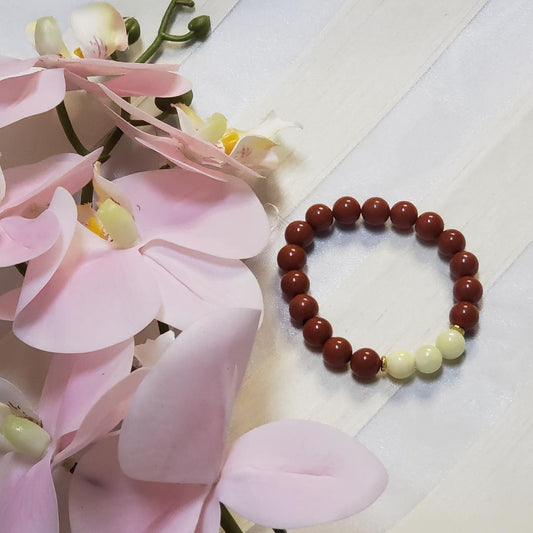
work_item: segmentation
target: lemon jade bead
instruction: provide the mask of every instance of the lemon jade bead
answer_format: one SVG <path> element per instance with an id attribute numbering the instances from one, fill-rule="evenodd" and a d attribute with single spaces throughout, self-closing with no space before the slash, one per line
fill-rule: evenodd
<path id="1" fill-rule="evenodd" d="M 457 358 L 462 355 L 465 349 L 465 340 L 462 334 L 458 331 L 454 329 L 450 329 L 441 333 L 436 340 L 436 346 L 440 351 L 444 359 L 452 360 Z"/>
<path id="2" fill-rule="evenodd" d="M 413 374 L 415 370 L 415 357 L 409 352 L 401 350 L 390 353 L 387 357 L 387 371 L 392 378 L 403 379 L 407 378 Z"/>
<path id="3" fill-rule="evenodd" d="M 424 345 L 415 350 L 415 366 L 418 371 L 425 374 L 431 374 L 439 370 L 442 365 L 442 355 L 440 351 L 437 347 L 430 345 Z"/>

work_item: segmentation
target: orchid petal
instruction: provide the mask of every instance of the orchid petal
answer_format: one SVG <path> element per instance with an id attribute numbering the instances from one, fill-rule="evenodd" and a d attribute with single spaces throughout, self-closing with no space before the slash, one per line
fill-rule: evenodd
<path id="1" fill-rule="evenodd" d="M 122 469 L 129 476 L 139 480 L 180 483 L 213 483 L 217 479 L 222 464 L 227 427 L 236 395 L 243 377 L 255 336 L 260 312 L 248 309 L 227 309 L 200 320 L 181 333 L 139 387 L 132 401 L 122 424 L 119 446 L 119 456 Z"/>
<path id="2" fill-rule="evenodd" d="M 160 299 L 157 286 L 145 261 L 135 248 L 118 249 L 77 223 L 76 230 L 69 249 L 59 266 L 41 290 L 18 311 L 13 325 L 15 334 L 26 343 L 44 350 L 63 353 L 78 353 L 97 350 L 121 342 L 142 330 L 155 316 L 160 306 Z M 25 283 L 21 295 L 21 301 L 24 296 Z M 45 254 L 34 261 L 40 261 Z M 28 272 L 33 265 L 30 261 Z"/>
<path id="3" fill-rule="evenodd" d="M 59 223 L 55 215 L 49 211 L 44 211 L 39 217 L 32 219 L 15 216 L 0 219 L 0 267 L 10 266 L 30 260 L 41 255 L 51 248 L 57 240 L 60 234 L 60 230 Z"/>
<path id="4" fill-rule="evenodd" d="M 21 288 L 16 288 L 3 293 L 0 297 L 0 320 L 13 321 L 16 315 L 16 310 L 21 292 Z"/>
<path id="5" fill-rule="evenodd" d="M 109 433 L 121 422 L 131 399 L 138 387 L 150 370 L 142 368 L 132 372 L 112 387 L 98 399 L 88 412 L 70 444 L 54 456 L 53 465 L 58 464 L 68 457 L 76 453 L 84 447 Z"/>
<path id="6" fill-rule="evenodd" d="M 154 366 L 175 339 L 175 335 L 173 331 L 169 330 L 153 339 L 148 339 L 142 344 L 135 346 L 134 351 L 135 357 L 143 367 L 150 367 Z"/>
<path id="7" fill-rule="evenodd" d="M 247 135 L 239 139 L 231 152 L 230 156 L 245 165 L 264 173 L 272 170 L 277 167 L 279 161 L 273 151 L 276 144 L 266 137 Z"/>
<path id="8" fill-rule="evenodd" d="M 62 37 L 61 31 L 55 17 L 40 17 L 35 23 L 33 39 L 35 47 L 39 55 L 55 54 L 64 56 L 68 56 L 69 54 Z"/>
<path id="9" fill-rule="evenodd" d="M 387 481 L 386 471 L 377 458 L 355 439 L 330 426 L 308 421 L 290 421 L 284 420 L 261 426 L 247 433 L 235 442 L 225 463 L 217 489 L 219 499 L 239 513 L 257 523 L 274 528 L 296 528 L 339 519 L 355 514 L 371 504 L 385 488 Z"/>
<path id="10" fill-rule="evenodd" d="M 181 246 L 225 258 L 235 259 L 257 255 L 267 243 L 270 231 L 266 212 L 250 187 L 243 181 L 229 176 L 225 182 L 213 180 L 205 176 L 179 169 L 142 172 L 118 179 L 113 183 L 120 187 L 135 207 L 133 213 L 140 233 L 145 243 L 154 238 L 167 240 Z"/>
<path id="11" fill-rule="evenodd" d="M 7 380 L 0 377 L 0 402 L 15 407 L 31 417 L 38 420 L 39 418 L 35 411 L 25 396 L 17 387 Z"/>
<path id="12" fill-rule="evenodd" d="M 192 89 L 192 85 L 190 81 L 175 72 L 159 70 L 152 71 L 146 70 L 132 71 L 108 81 L 104 82 L 105 86 L 119 96 L 123 97 L 130 96 L 141 96 L 170 97 L 182 95 Z"/>
<path id="13" fill-rule="evenodd" d="M 76 207 L 72 196 L 64 189 L 58 188 L 55 192 L 49 207 L 49 211 L 55 214 L 60 225 L 61 234 L 54 244 L 48 251 L 32 260 L 28 265 L 17 308 L 17 314 L 36 296 L 51 278 L 63 259 L 69 247 L 73 236 L 76 223 Z"/>
<path id="14" fill-rule="evenodd" d="M 109 198 L 132 214 L 133 214 L 132 204 L 128 196 L 120 185 L 115 181 L 111 181 L 101 176 L 100 171 L 101 168 L 100 163 L 97 163 L 94 168 L 93 186 L 97 197 L 96 204 L 99 208 L 103 202 Z"/>
<path id="15" fill-rule="evenodd" d="M 220 525 L 221 519 L 221 510 L 219 501 L 216 495 L 215 486 L 213 488 L 207 497 L 204 503 L 195 533 L 211 533 L 216 532 Z"/>
<path id="16" fill-rule="evenodd" d="M 47 111 L 53 108 L 64 99 L 65 91 L 65 81 L 63 71 L 59 69 L 55 70 L 43 70 L 19 76 L 6 78 L 0 81 L 0 128 L 27 117 Z"/>
<path id="17" fill-rule="evenodd" d="M 39 408 L 40 415 L 48 431 L 57 439 L 66 434 L 79 428 L 82 421 L 95 403 L 102 396 L 117 383 L 129 374 L 133 357 L 133 340 L 131 339 L 117 345 L 86 354 L 59 354 L 53 355 L 42 393 Z"/>
<path id="18" fill-rule="evenodd" d="M 82 51 L 85 57 L 104 58 L 109 56 L 117 50 L 123 51 L 127 49 L 128 45 L 128 38 L 124 21 L 121 15 L 116 9 L 106 2 L 93 2 L 84 5 L 74 10 L 71 15 L 71 26 L 74 33 L 81 44 Z"/>
<path id="19" fill-rule="evenodd" d="M 202 485 L 175 485 L 141 482 L 128 478 L 122 473 L 117 457 L 117 437 L 110 437 L 95 445 L 83 456 L 74 473 L 69 498 L 69 514 L 73 533 L 93 533 L 97 531 L 112 531 L 116 533 L 131 533 L 132 531 L 158 533 L 194 532 L 202 506 L 210 487 Z"/>
<path id="20" fill-rule="evenodd" d="M 5 170 L 5 177 L 7 185 L 6 196 L 0 206 L 0 215 L 4 216 L 8 214 L 23 214 L 25 210 L 35 204 L 43 207 L 49 203 L 57 187 L 61 186 L 73 194 L 81 189 L 92 177 L 92 166 L 98 158 L 101 152 L 101 147 L 84 157 L 73 153 L 66 153 L 54 155 L 38 163 L 11 168 Z"/>
<path id="21" fill-rule="evenodd" d="M 174 106 L 176 110 L 178 117 L 180 128 L 183 132 L 194 137 L 198 135 L 198 129 L 203 125 L 203 121 L 192 109 L 187 106 L 183 104 L 179 104 Z"/>
<path id="22" fill-rule="evenodd" d="M 259 310 L 263 307 L 262 296 L 258 282 L 249 269 L 241 261 L 218 258 L 171 245 L 158 245 L 154 243 L 143 250 L 144 257 L 153 261 L 152 268 L 160 287 L 162 305 L 157 318 L 181 330 L 213 310 L 235 306 Z"/>
<path id="23" fill-rule="evenodd" d="M 6 77 L 15 75 L 19 75 L 25 71 L 33 67 L 38 60 L 38 58 L 23 59 L 15 58 L 7 56 L 0 55 L 0 79 Z"/>
<path id="24" fill-rule="evenodd" d="M 5 176 L 0 166 L 0 205 L 3 200 L 4 200 L 6 189 Z"/>
<path id="25" fill-rule="evenodd" d="M 0 458 L 0 522 L 2 531 L 10 532 L 50 533 L 59 531 L 59 524 L 56 494 L 51 474 L 50 463 L 50 453 L 33 465 L 25 456 L 11 452 Z"/>

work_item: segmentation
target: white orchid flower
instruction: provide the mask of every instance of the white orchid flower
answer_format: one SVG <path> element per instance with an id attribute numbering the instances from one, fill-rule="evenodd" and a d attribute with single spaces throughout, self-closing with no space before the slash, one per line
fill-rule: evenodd
<path id="1" fill-rule="evenodd" d="M 181 129 L 185 133 L 194 137 L 215 145 L 231 157 L 248 167 L 261 173 L 271 171 L 276 168 L 279 163 L 279 159 L 275 149 L 278 145 L 272 139 L 281 129 L 298 126 L 294 123 L 282 120 L 272 112 L 256 127 L 246 131 L 227 127 L 227 120 L 225 116 L 219 113 L 215 113 L 205 121 L 195 112 L 183 103 L 175 106 L 177 111 Z"/>
<path id="2" fill-rule="evenodd" d="M 71 29 L 63 35 L 54 17 L 42 17 L 28 25 L 27 30 L 28 37 L 32 40 L 37 51 L 41 55 L 59 55 L 66 58 L 76 56 L 82 58 L 94 58 L 103 59 L 108 57 L 117 50 L 122 51 L 128 47 L 128 38 L 124 21 L 120 13 L 112 6 L 106 2 L 93 2 L 84 5 L 73 11 L 71 15 Z M 66 40 L 70 45 L 65 44 Z"/>

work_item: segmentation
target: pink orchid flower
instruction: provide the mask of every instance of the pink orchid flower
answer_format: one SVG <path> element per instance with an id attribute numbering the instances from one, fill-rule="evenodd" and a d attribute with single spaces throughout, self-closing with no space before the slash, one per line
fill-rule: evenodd
<path id="1" fill-rule="evenodd" d="M 6 169 L 2 175 L 0 170 L 0 268 L 27 261 L 40 255 L 46 251 L 55 243 L 60 233 L 59 223 L 53 212 L 46 210 L 56 188 L 60 185 L 73 194 L 81 189 L 92 177 L 92 167 L 99 156 L 101 148 L 83 157 L 73 153 L 65 153 L 52 156 L 38 163 Z"/>
<path id="2" fill-rule="evenodd" d="M 226 433 L 233 406 L 250 354 L 260 313 L 249 309 L 233 309 L 213 314 L 197 322 L 178 336 L 139 386 L 129 405 L 119 434 L 100 441 L 83 456 L 73 476 L 69 500 L 72 533 L 85 533 L 107 530 L 119 533 L 150 532 L 215 533 L 219 531 L 221 501 L 253 522 L 275 528 L 293 528 L 339 519 L 355 513 L 370 505 L 384 489 L 387 477 L 383 466 L 371 453 L 354 439 L 332 427 L 309 421 L 283 421 L 266 424 L 243 435 L 226 451 Z"/>
<path id="3" fill-rule="evenodd" d="M 94 76 L 112 77 L 103 84 L 120 96 L 152 96 L 167 97 L 180 95 L 192 89 L 190 82 L 177 73 L 178 65 L 128 63 L 105 59 L 116 50 L 125 50 L 127 46 L 127 35 L 122 17 L 113 7 L 104 2 L 92 2 L 73 11 L 71 21 L 76 47 L 69 51 L 54 17 L 43 17 L 29 25 L 28 31 L 41 57 L 23 60 L 0 55 L 0 128 L 27 117 L 52 109 L 64 99 L 65 91 L 82 89 L 99 93 L 99 85 L 88 80 Z"/>
<path id="4" fill-rule="evenodd" d="M 155 318 L 181 329 L 216 309 L 235 305 L 262 309 L 262 299 L 257 280 L 239 259 L 257 255 L 267 242 L 269 231 L 266 213 L 250 187 L 241 180 L 229 177 L 223 182 L 179 169 L 141 172 L 109 182 L 97 175 L 94 188 L 100 192 L 99 210 L 87 218 L 87 227 L 77 221 L 77 210 L 72 198 L 64 189 L 58 188 L 49 208 L 59 221 L 60 237 L 46 252 L 30 261 L 16 301 L 0 302 L 0 317 L 12 317 L 14 334 L 31 346 L 54 352 L 94 351 L 120 342 L 136 334 Z"/>
<path id="5" fill-rule="evenodd" d="M 263 177 L 254 167 L 262 171 L 266 170 L 269 150 L 274 146 L 273 142 L 265 137 L 252 134 L 242 139 L 240 143 L 234 146 L 228 155 L 223 148 L 204 139 L 199 133 L 195 133 L 192 128 L 186 127 L 188 132 L 176 128 L 158 119 L 118 97 L 108 88 L 102 85 L 101 90 L 115 103 L 133 117 L 145 121 L 156 129 L 156 135 L 144 131 L 130 124 L 109 108 L 106 109 L 118 127 L 127 135 L 141 144 L 161 154 L 169 161 L 185 169 L 195 171 L 219 180 L 225 180 L 229 176 L 237 176 L 243 178 L 258 178 Z M 272 117 L 273 123 L 279 124 L 278 120 Z M 209 134 L 204 130 L 204 136 Z M 252 149 L 256 149 L 255 156 Z"/>
<path id="6" fill-rule="evenodd" d="M 123 417 L 128 399 L 146 374 L 144 368 L 130 374 L 133 349 L 132 339 L 95 353 L 70 355 L 63 354 L 52 357 L 41 395 L 39 408 L 34 410 L 21 391 L 8 381 L 0 378 L 0 529 L 6 533 L 57 533 L 59 529 L 58 511 L 52 471 L 91 442 L 105 435 L 115 427 Z"/>

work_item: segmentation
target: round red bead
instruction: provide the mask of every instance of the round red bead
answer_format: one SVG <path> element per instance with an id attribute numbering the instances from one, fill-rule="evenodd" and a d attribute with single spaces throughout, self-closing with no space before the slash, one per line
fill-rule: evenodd
<path id="1" fill-rule="evenodd" d="M 315 316 L 306 321 L 303 328 L 303 335 L 306 342 L 312 346 L 318 347 L 322 347 L 325 342 L 332 336 L 332 326 L 326 319 Z"/>
<path id="2" fill-rule="evenodd" d="M 345 196 L 338 199 L 333 206 L 333 214 L 337 222 L 341 224 L 350 225 L 355 223 L 358 219 L 361 213 L 361 208 L 358 202 L 355 198 L 349 196 Z"/>
<path id="3" fill-rule="evenodd" d="M 307 258 L 305 250 L 300 246 L 292 244 L 288 244 L 281 248 L 277 256 L 277 261 L 280 268 L 287 271 L 292 270 L 301 270 L 306 262 Z"/>
<path id="4" fill-rule="evenodd" d="M 478 260 L 476 256 L 470 252 L 466 251 L 462 251 L 457 253 L 451 258 L 450 263 L 450 268 L 452 275 L 458 278 L 465 276 L 473 276 L 478 272 L 479 264 Z"/>
<path id="5" fill-rule="evenodd" d="M 470 276 L 465 276 L 460 278 L 455 282 L 453 290 L 454 298 L 458 301 L 463 301 L 470 302 L 475 304 L 479 302 L 483 294 L 483 287 L 479 280 Z"/>
<path id="6" fill-rule="evenodd" d="M 473 304 L 469 302 L 465 302 L 461 301 L 454 305 L 450 311 L 449 319 L 451 324 L 460 326 L 462 328 L 466 331 L 472 329 L 477 325 L 479 318 L 479 313 L 477 307 Z"/>
<path id="7" fill-rule="evenodd" d="M 418 217 L 418 212 L 416 207 L 411 202 L 405 201 L 399 201 L 390 209 L 390 217 L 392 225 L 396 228 L 402 230 L 410 230 L 415 223 Z"/>
<path id="8" fill-rule="evenodd" d="M 310 245 L 313 241 L 314 236 L 314 232 L 311 225 L 304 221 L 297 220 L 290 223 L 287 227 L 285 231 L 285 236 L 286 242 L 290 244 L 294 244 L 305 248 Z"/>
<path id="9" fill-rule="evenodd" d="M 284 275 L 281 280 L 281 289 L 284 294 L 291 298 L 298 294 L 307 293 L 309 289 L 310 284 L 308 276 L 300 270 L 291 270 Z"/>
<path id="10" fill-rule="evenodd" d="M 462 233 L 457 230 L 453 229 L 449 229 L 442 232 L 438 238 L 438 244 L 439 250 L 443 255 L 448 256 L 452 256 L 458 252 L 464 250 L 466 243 L 465 237 Z"/>
<path id="11" fill-rule="evenodd" d="M 442 218 L 437 213 L 431 212 L 425 212 L 419 216 L 415 224 L 415 231 L 420 238 L 425 241 L 433 241 L 437 239 L 444 229 L 444 223 Z"/>
<path id="12" fill-rule="evenodd" d="M 349 362 L 352 354 L 352 347 L 347 339 L 340 337 L 330 337 L 324 344 L 322 351 L 324 362 L 333 368 L 339 369 L 346 368 L 347 363 Z"/>
<path id="13" fill-rule="evenodd" d="M 354 352 L 350 361 L 350 366 L 353 373 L 358 377 L 364 379 L 371 379 L 376 375 L 381 368 L 381 358 L 374 350 L 367 348 L 363 348 Z"/>
<path id="14" fill-rule="evenodd" d="M 362 207 L 362 215 L 365 222 L 370 225 L 375 226 L 384 225 L 388 218 L 389 218 L 390 210 L 388 203 L 383 199 L 378 197 L 372 197 L 365 201 Z"/>
<path id="15" fill-rule="evenodd" d="M 316 231 L 327 231 L 331 226 L 333 222 L 333 213 L 331 209 L 324 204 L 313 204 L 306 212 L 305 219 L 312 227 Z"/>
<path id="16" fill-rule="evenodd" d="M 299 323 L 303 323 L 317 315 L 319 307 L 317 302 L 314 298 L 307 294 L 298 294 L 289 302 L 289 313 L 294 320 Z"/>

